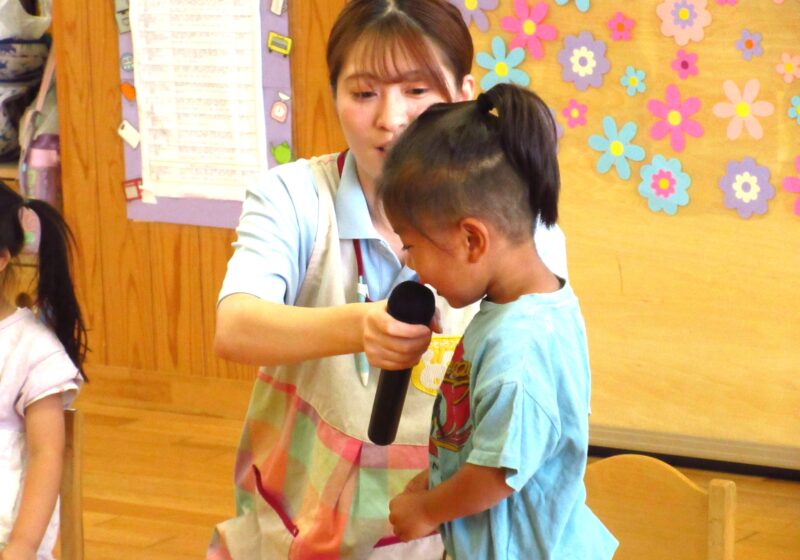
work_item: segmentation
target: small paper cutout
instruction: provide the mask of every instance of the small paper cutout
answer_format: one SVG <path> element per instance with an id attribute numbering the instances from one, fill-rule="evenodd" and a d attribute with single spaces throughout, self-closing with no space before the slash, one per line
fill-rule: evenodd
<path id="1" fill-rule="evenodd" d="M 794 213 L 800 217 L 800 155 L 798 155 L 795 160 L 795 169 L 798 173 L 798 176 L 785 177 L 783 180 L 782 185 L 786 191 L 799 194 L 795 201 L 794 208 Z"/>
<path id="2" fill-rule="evenodd" d="M 751 79 L 745 85 L 741 92 L 733 80 L 724 80 L 723 89 L 728 98 L 729 102 L 720 102 L 715 104 L 712 109 L 714 115 L 721 118 L 731 118 L 726 132 L 728 139 L 735 140 L 740 136 L 743 128 L 746 128 L 751 137 L 759 141 L 763 136 L 763 129 L 756 117 L 770 116 L 774 111 L 774 105 L 767 101 L 755 101 L 760 89 L 760 82 L 756 79 Z"/>
<path id="3" fill-rule="evenodd" d="M 793 119 L 800 125 L 800 94 L 792 97 L 790 101 L 791 105 L 787 113 L 790 118 Z"/>
<path id="4" fill-rule="evenodd" d="M 482 32 L 486 32 L 489 28 L 489 21 L 484 11 L 489 10 L 495 10 L 498 6 L 500 0 L 449 0 L 449 2 L 458 8 L 466 25 L 469 26 L 470 23 L 474 22 L 476 27 Z"/>
<path id="5" fill-rule="evenodd" d="M 646 91 L 646 83 L 645 85 L 646 73 L 642 70 L 638 70 L 631 66 L 627 66 L 625 74 L 621 78 L 620 83 L 626 88 L 626 92 L 629 96 L 633 96 L 637 94 Z"/>
<path id="6" fill-rule="evenodd" d="M 695 53 L 690 53 L 681 49 L 677 52 L 676 57 L 672 62 L 671 66 L 678 74 L 681 80 L 686 80 L 689 76 L 698 75 L 698 70 L 697 63 L 698 55 Z"/>
<path id="7" fill-rule="evenodd" d="M 691 185 L 691 178 L 682 169 L 681 162 L 674 158 L 668 159 L 657 153 L 650 163 L 642 166 L 640 173 L 642 180 L 638 187 L 638 193 L 647 199 L 650 210 L 654 212 L 662 211 L 669 215 L 676 215 L 679 206 L 686 206 L 689 202 L 689 196 L 687 190 Z"/>
<path id="8" fill-rule="evenodd" d="M 575 4 L 577 8 L 580 12 L 584 12 L 584 13 L 588 11 L 590 7 L 590 0 L 575 0 Z M 567 4 L 571 0 L 556 0 L 556 5 L 563 6 Z"/>
<path id="9" fill-rule="evenodd" d="M 500 36 L 495 36 L 491 42 L 493 57 L 484 52 L 479 52 L 475 58 L 478 65 L 490 71 L 481 80 L 480 85 L 484 92 L 498 83 L 513 83 L 525 87 L 530 84 L 530 77 L 523 71 L 517 68 L 525 58 L 525 50 L 521 48 L 512 49 L 506 56 L 506 44 Z"/>
<path id="10" fill-rule="evenodd" d="M 583 31 L 577 36 L 567 35 L 564 41 L 564 49 L 559 52 L 558 60 L 562 68 L 562 77 L 565 82 L 573 82 L 578 90 L 583 91 L 591 87 L 600 87 L 603 82 L 603 77 L 610 69 L 610 64 L 606 56 L 606 44 L 600 40 L 595 40 L 593 35 L 587 31 Z"/>
<path id="11" fill-rule="evenodd" d="M 783 78 L 786 83 L 791 83 L 795 79 L 800 77 L 800 55 L 792 55 L 784 51 L 781 56 L 781 63 L 776 66 L 776 70 Z"/>
<path id="12" fill-rule="evenodd" d="M 516 34 L 509 44 L 510 49 L 522 47 L 527 49 L 528 53 L 535 59 L 541 59 L 544 55 L 544 41 L 551 41 L 557 38 L 558 33 L 555 27 L 541 22 L 546 18 L 549 8 L 545 2 L 539 2 L 532 6 L 528 6 L 526 2 L 514 2 L 514 9 L 516 17 L 506 16 L 501 19 L 501 26 L 504 30 Z"/>
<path id="13" fill-rule="evenodd" d="M 761 33 L 752 33 L 748 30 L 744 29 L 739 40 L 736 41 L 735 45 L 737 49 L 741 51 L 743 58 L 748 61 L 754 57 L 763 55 L 763 49 L 761 45 L 761 41 L 762 37 Z"/>
<path id="14" fill-rule="evenodd" d="M 587 106 L 578 102 L 576 99 L 570 99 L 567 106 L 562 110 L 562 114 L 567 120 L 567 125 L 571 128 L 578 126 L 582 126 L 586 124 L 586 120 Z"/>
<path id="15" fill-rule="evenodd" d="M 617 41 L 627 41 L 631 40 L 633 28 L 635 24 L 634 20 L 627 18 L 622 12 L 618 12 L 606 23 L 611 33 L 612 40 Z"/>
<path id="16" fill-rule="evenodd" d="M 656 12 L 662 22 L 661 27 L 662 34 L 668 37 L 673 37 L 678 46 L 683 46 L 692 41 L 701 41 L 704 36 L 704 30 L 711 22 L 711 14 L 706 8 L 708 0 L 667 0 L 656 6 Z"/>
<path id="17" fill-rule="evenodd" d="M 665 100 L 652 99 L 648 101 L 647 106 L 650 112 L 660 120 L 651 127 L 651 138 L 658 140 L 669 134 L 671 148 L 677 152 L 681 152 L 685 147 L 685 135 L 700 137 L 705 133 L 701 124 L 690 117 L 698 112 L 701 106 L 701 100 L 696 97 L 690 97 L 683 101 L 677 85 L 671 84 L 666 87 Z"/>
<path id="18" fill-rule="evenodd" d="M 775 195 L 775 190 L 770 181 L 770 172 L 767 167 L 758 165 L 753 157 L 746 157 L 741 161 L 730 160 L 726 166 L 726 174 L 719 180 L 718 185 L 724 194 L 724 205 L 728 208 L 736 210 L 741 218 L 749 218 L 754 214 L 762 215 L 766 213 L 768 200 L 772 199 Z"/>
<path id="19" fill-rule="evenodd" d="M 606 136 L 596 135 L 590 136 L 588 143 L 591 148 L 598 151 L 604 152 L 597 161 L 596 166 L 597 171 L 601 173 L 607 173 L 613 164 L 619 177 L 624 180 L 630 179 L 631 171 L 628 160 L 641 161 L 645 158 L 645 152 L 643 148 L 631 143 L 637 132 L 637 125 L 633 122 L 628 122 L 618 131 L 615 119 L 609 115 L 603 118 L 603 130 Z"/>

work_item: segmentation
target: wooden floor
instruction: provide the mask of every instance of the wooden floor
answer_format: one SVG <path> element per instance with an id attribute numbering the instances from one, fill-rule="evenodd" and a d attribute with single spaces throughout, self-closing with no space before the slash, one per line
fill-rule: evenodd
<path id="1" fill-rule="evenodd" d="M 83 484 L 86 560 L 183 560 L 203 558 L 213 525 L 230 516 L 233 509 L 231 479 L 234 452 L 240 429 L 239 421 L 107 406 L 81 401 L 78 405 L 84 413 L 84 463 Z M 800 483 L 702 471 L 682 469 L 693 481 L 705 486 L 712 477 L 724 477 L 736 481 L 738 494 L 736 559 L 741 560 L 800 560 Z"/>

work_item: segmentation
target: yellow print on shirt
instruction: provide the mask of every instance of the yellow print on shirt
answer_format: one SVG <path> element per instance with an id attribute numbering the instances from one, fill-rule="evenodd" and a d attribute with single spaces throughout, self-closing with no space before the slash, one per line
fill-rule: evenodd
<path id="1" fill-rule="evenodd" d="M 428 349 L 423 355 L 420 361 L 412 370 L 412 383 L 419 390 L 435 397 L 461 336 L 440 336 L 434 335 Z"/>

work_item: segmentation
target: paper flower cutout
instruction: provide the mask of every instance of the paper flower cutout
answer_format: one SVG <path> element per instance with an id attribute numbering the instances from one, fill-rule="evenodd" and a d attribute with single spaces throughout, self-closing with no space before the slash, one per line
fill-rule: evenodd
<path id="1" fill-rule="evenodd" d="M 567 120 L 567 124 L 570 128 L 574 128 L 576 126 L 582 126 L 586 124 L 586 118 L 587 106 L 580 103 L 574 99 L 570 99 L 567 106 L 562 110 L 562 114 Z"/>
<path id="2" fill-rule="evenodd" d="M 751 60 L 753 56 L 760 56 L 764 53 L 761 45 L 762 33 L 751 33 L 748 29 L 743 29 L 742 32 L 741 37 L 735 44 L 736 48 L 741 51 L 744 60 Z"/>
<path id="3" fill-rule="evenodd" d="M 669 84 L 666 89 L 665 102 L 655 99 L 648 100 L 647 106 L 651 113 L 660 120 L 651 127 L 651 137 L 657 140 L 669 134 L 672 149 L 678 152 L 684 151 L 685 143 L 685 134 L 694 137 L 699 137 L 703 135 L 705 129 L 696 121 L 689 118 L 698 112 L 701 106 L 701 100 L 696 97 L 690 97 L 682 102 L 680 91 L 674 84 Z"/>
<path id="4" fill-rule="evenodd" d="M 516 48 L 506 55 L 506 45 L 501 37 L 495 36 L 492 40 L 493 57 L 484 52 L 479 52 L 476 57 L 478 65 L 491 71 L 481 79 L 480 86 L 485 91 L 499 83 L 513 83 L 525 87 L 530 84 L 530 78 L 525 72 L 516 68 L 525 59 L 525 51 L 521 48 Z"/>
<path id="5" fill-rule="evenodd" d="M 501 27 L 505 30 L 516 34 L 509 44 L 510 49 L 525 47 L 534 59 L 540 59 L 544 56 L 543 41 L 551 41 L 557 38 L 557 30 L 553 26 L 542 23 L 547 15 L 549 8 L 545 2 L 539 2 L 529 8 L 526 0 L 514 0 L 514 10 L 517 17 L 506 16 L 501 19 Z"/>
<path id="6" fill-rule="evenodd" d="M 697 63 L 698 55 L 694 53 L 689 53 L 680 48 L 676 55 L 676 59 L 672 61 L 671 67 L 678 72 L 679 77 L 683 80 L 687 79 L 691 75 L 697 75 L 698 73 Z"/>
<path id="7" fill-rule="evenodd" d="M 795 160 L 795 168 L 798 173 L 798 176 L 792 177 L 785 177 L 783 180 L 782 185 L 785 190 L 789 192 L 800 194 L 800 155 L 798 155 Z M 800 217 L 800 196 L 798 196 L 794 205 L 794 213 Z"/>
<path id="8" fill-rule="evenodd" d="M 791 118 L 796 120 L 797 124 L 800 124 L 800 95 L 791 97 L 791 105 L 788 111 L 788 116 Z"/>
<path id="9" fill-rule="evenodd" d="M 584 12 L 588 11 L 590 6 L 590 0 L 575 0 L 575 5 L 579 11 Z M 570 0 L 556 0 L 556 4 L 560 6 L 566 5 Z"/>
<path id="10" fill-rule="evenodd" d="M 723 84 L 723 89 L 730 102 L 720 102 L 713 105 L 712 112 L 719 118 L 731 118 L 727 128 L 727 137 L 732 140 L 737 139 L 741 134 L 744 125 L 751 137 L 757 140 L 763 137 L 763 129 L 756 117 L 770 116 L 774 111 L 774 105 L 767 101 L 755 101 L 760 89 L 760 82 L 756 79 L 751 79 L 745 85 L 741 92 L 732 80 L 726 80 Z"/>
<path id="11" fill-rule="evenodd" d="M 741 161 L 730 160 L 726 166 L 726 174 L 720 179 L 718 184 L 724 195 L 724 203 L 727 208 L 735 209 L 742 218 L 748 218 L 755 214 L 765 214 L 767 210 L 767 201 L 775 196 L 775 190 L 769 181 L 770 173 L 767 167 L 758 165 L 752 157 L 746 157 Z"/>
<path id="12" fill-rule="evenodd" d="M 626 180 L 630 178 L 631 171 L 628 159 L 635 161 L 642 161 L 646 155 L 643 148 L 630 142 L 637 133 L 637 125 L 633 122 L 628 122 L 618 131 L 615 119 L 609 115 L 603 118 L 603 130 L 606 136 L 594 135 L 590 136 L 588 143 L 591 148 L 598 151 L 604 152 L 597 161 L 596 168 L 599 173 L 607 173 L 613 163 L 620 179 Z"/>
<path id="13" fill-rule="evenodd" d="M 781 56 L 781 63 L 776 66 L 776 71 L 783 76 L 785 83 L 791 83 L 796 78 L 800 78 L 800 55 L 793 56 L 785 52 Z"/>
<path id="14" fill-rule="evenodd" d="M 720 5 L 736 5 L 736 4 L 738 0 L 716 0 L 717 4 Z"/>
<path id="15" fill-rule="evenodd" d="M 590 87 L 600 87 L 603 81 L 603 77 L 610 69 L 610 64 L 606 56 L 606 44 L 600 40 L 595 40 L 591 32 L 585 31 L 576 36 L 565 36 L 564 47 L 559 53 L 557 58 L 562 67 L 562 76 L 565 82 L 573 82 L 578 90 L 583 91 Z"/>
<path id="16" fill-rule="evenodd" d="M 643 165 L 640 171 L 641 181 L 638 188 L 638 192 L 647 199 L 649 208 L 654 212 L 662 211 L 670 215 L 675 215 L 679 206 L 688 205 L 689 197 L 687 190 L 691 184 L 691 178 L 682 169 L 680 161 L 676 159 L 667 159 L 661 155 L 655 155 L 650 164 Z"/>
<path id="17" fill-rule="evenodd" d="M 629 96 L 634 96 L 637 92 L 640 93 L 646 91 L 645 79 L 646 75 L 643 70 L 637 70 L 632 66 L 627 66 L 626 72 L 622 77 L 620 81 L 623 86 L 627 88 L 626 91 Z"/>
<path id="18" fill-rule="evenodd" d="M 690 41 L 699 41 L 703 39 L 705 29 L 711 22 L 711 14 L 706 8 L 708 0 L 666 0 L 656 7 L 656 13 L 662 21 L 661 32 L 668 37 L 673 37 L 677 44 L 681 46 L 685 45 Z"/>
<path id="19" fill-rule="evenodd" d="M 499 0 L 449 0 L 449 2 L 458 8 L 466 25 L 469 26 L 470 22 L 474 22 L 476 26 L 480 31 L 485 32 L 489 29 L 489 22 L 484 10 L 495 10 L 498 6 Z"/>
<path id="20" fill-rule="evenodd" d="M 607 25 L 611 32 L 611 38 L 615 41 L 627 41 L 631 39 L 631 34 L 635 23 L 632 19 L 628 19 L 622 12 L 618 12 L 608 21 Z"/>

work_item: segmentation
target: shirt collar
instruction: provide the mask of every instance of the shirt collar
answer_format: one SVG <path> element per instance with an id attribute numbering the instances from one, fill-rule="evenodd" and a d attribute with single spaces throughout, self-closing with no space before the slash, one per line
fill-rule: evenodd
<path id="1" fill-rule="evenodd" d="M 355 159 L 349 150 L 346 156 L 341 178 L 335 197 L 334 204 L 340 239 L 380 239 L 372 224 L 368 207 L 356 170 Z"/>

